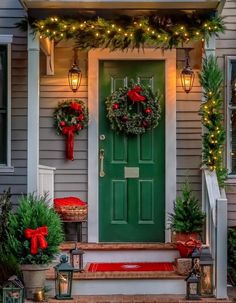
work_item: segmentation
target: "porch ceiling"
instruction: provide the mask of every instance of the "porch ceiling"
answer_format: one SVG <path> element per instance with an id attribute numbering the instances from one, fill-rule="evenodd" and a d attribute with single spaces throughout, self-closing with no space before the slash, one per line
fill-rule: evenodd
<path id="1" fill-rule="evenodd" d="M 75 1 L 67 0 L 19 0 L 26 9 L 99 9 L 103 8 L 108 9 L 150 9 L 171 10 L 169 9 L 178 10 L 216 10 L 221 7 L 225 0 L 144 0 L 118 0 L 114 1 L 110 0 L 73 0 Z"/>

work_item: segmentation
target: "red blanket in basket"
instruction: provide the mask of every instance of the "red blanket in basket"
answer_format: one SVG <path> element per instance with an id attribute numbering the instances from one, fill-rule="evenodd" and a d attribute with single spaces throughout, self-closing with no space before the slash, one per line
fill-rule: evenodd
<path id="1" fill-rule="evenodd" d="M 54 201 L 54 207 L 56 208 L 60 208 L 64 206 L 84 206 L 88 204 L 79 198 L 75 197 L 65 197 L 63 198 L 55 198 Z"/>

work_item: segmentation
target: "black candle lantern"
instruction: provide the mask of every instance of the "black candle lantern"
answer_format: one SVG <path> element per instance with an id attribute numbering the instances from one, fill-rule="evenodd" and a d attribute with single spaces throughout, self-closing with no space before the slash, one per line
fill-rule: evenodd
<path id="1" fill-rule="evenodd" d="M 75 248 L 70 251 L 70 254 L 71 264 L 74 269 L 75 272 L 82 272 L 84 271 L 83 264 L 83 259 L 84 251 L 82 249 L 78 248 L 77 247 L 77 241 L 75 244 Z"/>
<path id="2" fill-rule="evenodd" d="M 200 298 L 200 283 L 198 275 L 196 274 L 194 270 L 190 273 L 190 274 L 186 279 L 186 299 L 189 300 L 199 300 Z"/>
<path id="3" fill-rule="evenodd" d="M 60 259 L 60 263 L 58 264 L 54 267 L 55 271 L 55 298 L 59 300 L 63 300 L 72 299 L 71 295 L 72 289 L 73 273 L 74 269 L 68 262 L 68 256 L 66 255 L 61 255 Z"/>
<path id="4" fill-rule="evenodd" d="M 201 274 L 200 276 L 201 280 L 200 284 L 201 288 L 201 295 L 204 297 L 213 296 L 213 260 L 212 256 L 208 247 L 203 247 L 205 248 L 202 248 L 200 259 L 200 268 Z"/>
<path id="5" fill-rule="evenodd" d="M 22 283 L 16 276 L 11 276 L 6 283 L 4 283 L 2 290 L 2 296 L 3 294 L 2 301 L 4 303 L 23 303 L 24 301 L 24 291 L 23 293 L 24 287 Z"/>

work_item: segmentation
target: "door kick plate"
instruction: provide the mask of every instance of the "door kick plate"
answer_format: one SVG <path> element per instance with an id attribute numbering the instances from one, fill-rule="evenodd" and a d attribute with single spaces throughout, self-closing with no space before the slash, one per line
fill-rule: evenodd
<path id="1" fill-rule="evenodd" d="M 124 177 L 127 178 L 139 178 L 139 167 L 124 167 Z"/>

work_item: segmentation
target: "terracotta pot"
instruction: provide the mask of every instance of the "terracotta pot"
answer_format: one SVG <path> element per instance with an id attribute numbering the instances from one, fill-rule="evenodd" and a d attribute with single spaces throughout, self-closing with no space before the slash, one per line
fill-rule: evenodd
<path id="1" fill-rule="evenodd" d="M 173 232 L 172 238 L 172 242 L 175 242 L 180 241 L 185 242 L 189 240 L 190 238 L 194 240 L 199 240 L 200 238 L 199 234 L 195 232 L 196 233 L 189 233 L 177 232 Z"/>
<path id="2" fill-rule="evenodd" d="M 35 293 L 42 290 L 45 286 L 46 274 L 46 270 L 50 268 L 46 265 L 25 264 L 24 264 L 22 265 L 21 266 L 21 270 L 23 275 L 23 279 L 25 287 L 26 293 L 25 291 L 26 297 L 27 299 L 31 299 L 31 301 L 34 297 Z"/>

